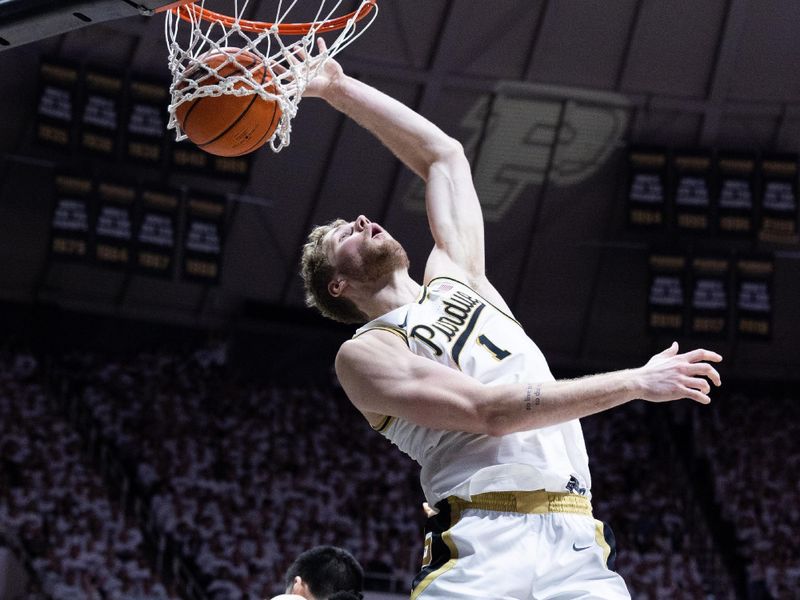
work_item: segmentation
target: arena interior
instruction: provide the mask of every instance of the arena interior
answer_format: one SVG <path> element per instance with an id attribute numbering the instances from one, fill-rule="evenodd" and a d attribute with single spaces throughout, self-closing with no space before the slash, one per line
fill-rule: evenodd
<path id="1" fill-rule="evenodd" d="M 367 132 L 317 99 L 304 98 L 292 123 L 290 146 L 228 159 L 208 155 L 166 129 L 169 80 L 163 14 L 149 16 L 128 0 L 0 1 L 0 359 L 0 599 L 256 600 L 284 592 L 283 573 L 300 551 L 322 543 L 345 547 L 367 571 L 367 600 L 405 599 L 422 557 L 423 501 L 416 464 L 374 431 L 350 404 L 332 371 L 336 350 L 355 329 L 326 321 L 305 307 L 299 271 L 300 249 L 311 226 L 364 213 L 403 242 L 418 280 L 431 246 L 422 183 Z M 800 597 L 800 257 L 797 190 L 800 141 L 800 4 L 794 0 L 500 0 L 378 0 L 379 14 L 368 30 L 337 56 L 345 71 L 403 101 L 460 141 L 469 157 L 485 217 L 487 274 L 561 379 L 638 366 L 672 342 L 720 352 L 723 384 L 707 407 L 686 401 L 662 405 L 637 402 L 581 420 L 590 457 L 594 513 L 615 528 L 618 566 L 634 599 L 792 600 Z M 154 215 L 166 224 L 168 244 L 148 244 L 141 225 Z M 252 0 L 244 10 L 250 18 L 269 19 L 276 1 Z M 192 245 L 199 227 L 214 240 L 211 248 Z"/>

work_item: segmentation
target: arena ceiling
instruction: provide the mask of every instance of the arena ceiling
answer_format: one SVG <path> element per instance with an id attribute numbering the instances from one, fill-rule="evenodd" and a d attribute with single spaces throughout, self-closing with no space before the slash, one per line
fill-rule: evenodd
<path id="1" fill-rule="evenodd" d="M 635 364 L 670 341 L 650 334 L 646 328 L 647 258 L 653 237 L 629 232 L 625 225 L 625 147 L 630 143 L 679 148 L 715 148 L 764 152 L 800 151 L 800 4 L 793 0 L 625 0 L 599 1 L 522 0 L 379 0 L 380 13 L 372 28 L 338 57 L 347 71 L 410 105 L 462 142 L 471 158 L 486 217 L 488 275 L 556 368 L 593 369 Z M 200 176 L 158 171 L 140 175 L 175 185 L 217 190 L 229 197 L 221 284 L 209 287 L 48 260 L 49 226 L 53 205 L 53 170 L 76 159 L 37 146 L 34 137 L 40 59 L 50 57 L 168 80 L 162 16 L 133 16 L 99 23 L 37 42 L 10 46 L 0 52 L 0 150 L 3 156 L 0 206 L 0 298 L 211 327 L 236 324 L 251 328 L 302 310 L 302 294 L 297 272 L 300 246 L 311 225 L 362 213 L 385 225 L 408 248 L 414 275 L 419 276 L 432 243 L 421 203 L 421 184 L 367 133 L 317 99 L 304 100 L 293 126 L 291 146 L 276 155 L 264 148 L 254 158 L 249 182 L 231 183 Z M 702 343 L 727 355 L 727 373 L 795 378 L 800 366 L 800 259 L 796 246 L 752 246 L 742 248 L 775 251 L 773 338 L 770 343 L 680 338 L 687 344 Z M 732 250 L 710 239 L 671 241 L 687 249 Z M 248 10 L 255 17 L 274 14 L 274 1 L 253 0 Z M 118 164 L 92 163 L 93 172 L 129 168 Z M 88 11 L 98 2 L 81 2 Z"/>

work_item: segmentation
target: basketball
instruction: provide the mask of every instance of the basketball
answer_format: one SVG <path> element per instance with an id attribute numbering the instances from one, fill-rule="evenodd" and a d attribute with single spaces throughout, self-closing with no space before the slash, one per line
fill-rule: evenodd
<path id="1" fill-rule="evenodd" d="M 255 151 L 271 138 L 278 124 L 282 114 L 279 104 L 271 99 L 265 99 L 256 94 L 237 96 L 229 93 L 218 96 L 201 97 L 183 103 L 178 106 L 175 114 L 180 127 L 189 139 L 204 151 L 215 155 L 228 157 L 239 156 Z M 261 85 L 268 81 L 268 72 L 257 56 L 247 51 L 236 48 L 225 49 L 211 52 L 201 58 L 203 64 L 217 70 L 218 76 L 202 67 L 197 68 L 195 74 L 188 73 L 186 78 L 197 82 L 199 86 L 216 84 L 224 78 L 240 75 L 245 77 L 249 71 L 251 77 Z M 247 88 L 253 84 L 244 80 L 235 82 L 234 89 Z M 232 60 L 227 57 L 233 53 L 236 57 Z"/>

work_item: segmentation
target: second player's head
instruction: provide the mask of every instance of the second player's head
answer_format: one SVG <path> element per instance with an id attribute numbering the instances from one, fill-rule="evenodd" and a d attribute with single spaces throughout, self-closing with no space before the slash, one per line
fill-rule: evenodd
<path id="1" fill-rule="evenodd" d="M 321 546 L 302 552 L 286 572 L 286 592 L 299 595 L 310 600 L 360 600 L 363 587 L 363 569 L 352 555 L 344 549 L 333 546 Z"/>

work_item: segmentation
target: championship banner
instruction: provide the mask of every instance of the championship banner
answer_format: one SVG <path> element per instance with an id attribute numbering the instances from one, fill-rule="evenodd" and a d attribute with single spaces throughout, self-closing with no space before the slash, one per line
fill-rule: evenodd
<path id="1" fill-rule="evenodd" d="M 99 264 L 122 268 L 126 268 L 131 264 L 132 252 L 133 212 L 136 200 L 137 192 L 134 186 L 124 184 L 101 181 L 97 185 L 96 195 L 97 199 L 97 218 L 95 224 L 95 259 Z"/>
<path id="2" fill-rule="evenodd" d="M 183 274 L 184 279 L 213 285 L 219 281 L 222 261 L 223 231 L 225 212 L 225 197 L 189 191 L 186 204 L 186 227 L 184 239 Z"/>
<path id="3" fill-rule="evenodd" d="M 628 216 L 628 222 L 631 227 L 638 228 L 662 228 L 666 221 L 665 215 L 666 195 L 666 171 L 667 159 L 666 152 L 662 150 L 631 148 L 628 152 L 629 183 L 627 192 Z"/>
<path id="4" fill-rule="evenodd" d="M 761 213 L 758 236 L 761 241 L 784 243 L 798 243 L 797 164 L 798 157 L 794 155 L 763 156 L 761 163 L 762 180 Z"/>
<path id="5" fill-rule="evenodd" d="M 746 237 L 752 237 L 755 231 L 755 190 L 756 160 L 754 156 L 746 154 L 720 153 L 716 160 L 716 168 L 718 184 L 716 228 L 721 234 Z"/>
<path id="6" fill-rule="evenodd" d="M 108 74 L 96 69 L 88 68 L 85 75 L 85 101 L 82 108 L 80 123 L 79 145 L 81 149 L 104 156 L 113 157 L 116 151 L 116 142 L 120 124 L 120 99 L 122 95 L 123 83 L 121 76 Z"/>
<path id="7" fill-rule="evenodd" d="M 711 159 L 709 153 L 701 151 L 694 152 L 676 152 L 673 158 L 674 180 L 671 197 L 674 209 L 674 224 L 678 231 L 703 233 L 710 230 L 711 188 Z"/>
<path id="8" fill-rule="evenodd" d="M 51 222 L 50 254 L 55 259 L 85 260 L 89 257 L 92 190 L 93 184 L 90 178 L 64 173 L 57 173 L 55 177 L 55 193 L 54 210 Z"/>
<path id="9" fill-rule="evenodd" d="M 648 291 L 648 328 L 654 332 L 672 332 L 679 333 L 683 331 L 685 307 L 685 289 L 684 280 L 686 265 L 686 256 L 669 253 L 654 253 L 649 256 L 649 265 L 650 273 Z"/>
<path id="10" fill-rule="evenodd" d="M 128 89 L 129 104 L 124 127 L 125 138 L 122 146 L 124 155 L 128 159 L 141 163 L 159 166 L 163 160 L 166 134 L 167 114 L 163 107 L 169 103 L 169 90 L 165 85 L 134 78 L 129 82 Z"/>
<path id="11" fill-rule="evenodd" d="M 143 274 L 168 278 L 172 277 L 174 270 L 176 243 L 178 231 L 178 211 L 180 203 L 180 194 L 178 190 L 167 189 L 143 188 L 140 194 L 140 217 L 136 235 L 135 265 L 138 271 Z"/>
<path id="12" fill-rule="evenodd" d="M 79 77 L 79 72 L 76 67 L 66 64 L 47 60 L 43 60 L 40 64 L 39 71 L 40 81 L 37 108 L 36 137 L 39 142 L 59 147 L 66 150 L 70 147 L 72 140 L 72 134 L 76 111 L 76 101 Z"/>
<path id="13" fill-rule="evenodd" d="M 737 261 L 736 329 L 739 336 L 756 339 L 767 340 L 771 338 L 772 332 L 772 279 L 774 268 L 774 261 L 772 257 L 740 257 Z"/>
<path id="14" fill-rule="evenodd" d="M 701 256 L 691 259 L 691 285 L 692 295 L 690 304 L 689 333 L 697 335 L 724 337 L 728 331 L 730 264 L 730 260 L 726 257 Z"/>

